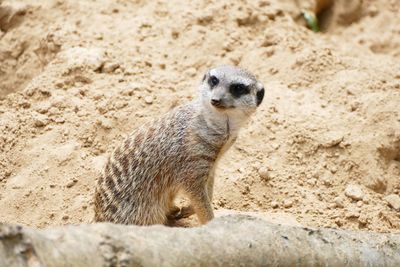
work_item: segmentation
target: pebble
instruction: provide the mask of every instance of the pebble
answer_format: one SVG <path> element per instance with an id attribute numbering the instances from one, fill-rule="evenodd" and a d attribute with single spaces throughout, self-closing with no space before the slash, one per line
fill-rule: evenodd
<path id="1" fill-rule="evenodd" d="M 116 101 L 114 105 L 116 109 L 121 109 L 128 105 L 128 103 L 124 101 L 120 100 L 121 101 Z"/>
<path id="2" fill-rule="evenodd" d="M 102 72 L 107 73 L 113 73 L 118 67 L 119 69 L 120 64 L 115 62 L 105 62 L 104 66 L 102 68 Z"/>
<path id="3" fill-rule="evenodd" d="M 51 107 L 50 103 L 46 102 L 47 103 L 43 103 L 39 104 L 39 105 L 36 109 L 36 111 L 42 114 L 44 114 L 48 112 Z"/>
<path id="4" fill-rule="evenodd" d="M 47 117 L 40 114 L 38 114 L 34 119 L 34 126 L 37 127 L 43 127 L 48 124 L 48 122 Z"/>
<path id="5" fill-rule="evenodd" d="M 330 170 L 332 174 L 334 174 L 338 171 L 337 167 L 333 166 L 333 168 L 332 166 Z"/>
<path id="6" fill-rule="evenodd" d="M 279 203 L 276 201 L 272 201 L 271 203 L 271 207 L 274 208 L 274 209 L 279 207 Z"/>
<path id="7" fill-rule="evenodd" d="M 293 206 L 293 200 L 289 199 L 285 199 L 283 202 L 283 207 L 285 208 L 289 208 Z"/>
<path id="8" fill-rule="evenodd" d="M 362 200 L 364 196 L 364 194 L 361 188 L 357 185 L 348 185 L 345 190 L 345 195 L 353 200 Z"/>
<path id="9" fill-rule="evenodd" d="M 339 208 L 343 208 L 344 207 L 343 200 L 341 197 L 335 197 L 334 200 L 335 206 Z"/>
<path id="10" fill-rule="evenodd" d="M 152 104 L 153 102 L 153 97 L 151 96 L 146 96 L 144 99 L 146 104 Z"/>
<path id="11" fill-rule="evenodd" d="M 400 196 L 395 194 L 390 194 L 383 198 L 388 204 L 391 207 L 397 211 L 400 211 Z"/>
<path id="12" fill-rule="evenodd" d="M 261 167 L 258 169 L 258 173 L 261 179 L 265 181 L 269 181 L 271 178 L 268 172 L 268 169 L 265 167 Z"/>
<path id="13" fill-rule="evenodd" d="M 73 180 L 72 180 L 66 184 L 66 187 L 69 188 L 73 187 L 77 182 L 77 180 L 75 179 Z"/>
<path id="14" fill-rule="evenodd" d="M 327 138 L 326 138 L 325 142 L 322 143 L 322 146 L 326 148 L 333 147 L 340 144 L 343 141 L 344 137 L 341 133 L 335 132 L 331 132 Z"/>

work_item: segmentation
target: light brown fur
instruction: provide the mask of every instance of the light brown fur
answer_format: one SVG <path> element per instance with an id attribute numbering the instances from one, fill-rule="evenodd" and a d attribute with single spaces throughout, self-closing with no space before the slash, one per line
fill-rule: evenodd
<path id="1" fill-rule="evenodd" d="M 97 185 L 95 195 L 95 220 L 126 224 L 148 225 L 157 224 L 166 224 L 169 219 L 177 219 L 196 213 L 200 222 L 204 224 L 213 218 L 212 200 L 215 164 L 220 157 L 232 144 L 236 138 L 238 130 L 260 102 L 258 92 L 264 90 L 251 74 L 239 68 L 230 66 L 223 66 L 210 71 L 203 79 L 200 89 L 201 94 L 199 98 L 185 105 L 179 107 L 164 116 L 141 127 L 128 136 L 121 145 L 112 152 Z M 231 82 L 230 76 L 236 77 L 241 75 L 251 82 L 251 91 L 242 99 L 225 97 L 220 91 L 218 96 L 222 103 L 218 108 L 210 105 L 210 98 L 215 98 L 218 91 L 226 79 L 226 85 Z M 191 206 L 180 210 L 174 206 L 174 199 L 179 192 L 184 193 L 190 200 Z M 211 77 L 213 71 L 221 80 L 220 85 L 212 89 L 209 80 L 205 81 L 206 77 Z"/>

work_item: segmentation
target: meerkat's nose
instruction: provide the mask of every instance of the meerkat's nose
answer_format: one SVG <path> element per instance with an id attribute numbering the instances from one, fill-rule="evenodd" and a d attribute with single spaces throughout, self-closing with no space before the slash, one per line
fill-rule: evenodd
<path id="1" fill-rule="evenodd" d="M 221 105 L 221 100 L 219 99 L 211 99 L 211 104 L 216 107 L 222 106 Z"/>

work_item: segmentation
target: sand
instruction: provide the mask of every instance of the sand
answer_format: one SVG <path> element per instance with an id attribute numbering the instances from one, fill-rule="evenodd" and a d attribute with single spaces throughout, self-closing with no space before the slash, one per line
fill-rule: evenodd
<path id="1" fill-rule="evenodd" d="M 270 217 L 274 220 L 305 226 L 356 229 L 379 232 L 400 232 L 400 3 L 396 1 L 339 1 L 321 17 L 324 33 L 315 33 L 305 27 L 300 15 L 301 7 L 294 1 L 263 0 L 259 1 L 167 1 L 36 1 L 3 1 L 0 10 L 0 221 L 40 227 L 91 222 L 93 215 L 93 196 L 95 182 L 108 154 L 130 131 L 147 121 L 196 96 L 196 87 L 205 71 L 210 67 L 223 64 L 238 64 L 255 73 L 266 87 L 265 99 L 247 127 L 242 130 L 236 143 L 224 157 L 217 169 L 214 204 L 217 213 L 233 210 Z"/>

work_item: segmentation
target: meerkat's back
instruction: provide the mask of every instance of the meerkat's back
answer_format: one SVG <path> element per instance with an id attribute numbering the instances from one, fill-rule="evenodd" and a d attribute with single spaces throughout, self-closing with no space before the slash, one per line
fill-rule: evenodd
<path id="1" fill-rule="evenodd" d="M 119 223 L 144 225 L 153 224 L 162 224 L 166 222 L 166 211 L 172 208 L 172 201 L 178 190 L 179 184 L 175 179 L 185 171 L 182 162 L 186 160 L 188 147 L 187 133 L 190 122 L 193 118 L 193 110 L 187 105 L 174 110 L 170 113 L 139 128 L 128 136 L 111 154 L 98 183 L 95 199 L 96 221 L 107 221 Z"/>

